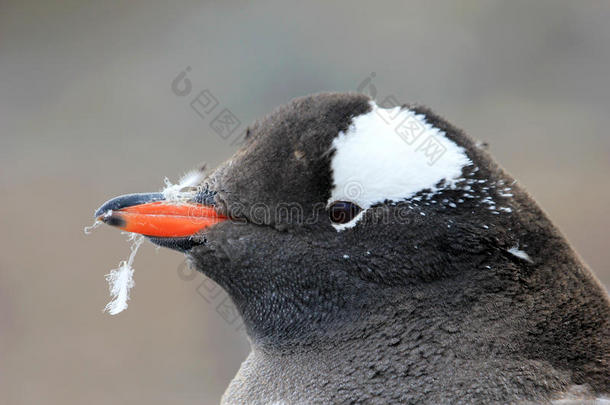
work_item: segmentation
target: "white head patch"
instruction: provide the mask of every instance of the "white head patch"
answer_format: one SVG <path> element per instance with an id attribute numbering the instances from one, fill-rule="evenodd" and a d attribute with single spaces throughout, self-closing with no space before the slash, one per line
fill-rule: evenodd
<path id="1" fill-rule="evenodd" d="M 462 167 L 472 164 L 464 149 L 445 136 L 444 132 L 426 122 L 425 116 L 404 108 L 381 109 L 375 102 L 370 101 L 372 110 L 368 113 L 355 117 L 347 131 L 340 133 L 333 142 L 332 147 L 335 151 L 331 164 L 333 176 L 333 187 L 328 204 L 337 201 L 350 201 L 356 203 L 363 209 L 362 213 L 346 224 L 334 225 L 336 229 L 340 230 L 354 226 L 366 210 L 375 204 L 388 200 L 398 202 L 413 196 L 423 189 L 436 190 L 436 186 L 442 179 L 451 184 L 462 176 Z"/>

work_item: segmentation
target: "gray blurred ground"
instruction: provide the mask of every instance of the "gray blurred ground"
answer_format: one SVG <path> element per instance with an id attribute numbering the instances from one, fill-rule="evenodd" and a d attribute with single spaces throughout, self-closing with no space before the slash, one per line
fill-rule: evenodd
<path id="1" fill-rule="evenodd" d="M 324 90 L 351 91 L 373 72 L 379 99 L 392 94 L 401 102 L 425 102 L 474 136 L 490 143 L 493 155 L 534 195 L 607 287 L 610 283 L 610 190 L 607 179 L 610 172 L 610 1 L 512 1 L 416 2 L 236 3 L 164 2 L 4 1 L 0 2 L 0 290 L 0 402 L 7 404 L 215 404 L 247 352 L 247 341 L 201 296 L 201 275 L 187 281 L 176 270 L 183 260 L 179 254 L 145 245 L 135 259 L 135 288 L 128 311 L 114 318 L 100 312 L 108 298 L 104 275 L 128 255 L 129 248 L 117 231 L 104 228 L 87 237 L 81 229 L 90 223 L 93 210 L 107 198 L 126 192 L 159 190 L 166 175 L 174 180 L 184 171 L 203 161 L 216 166 L 236 148 L 209 129 L 210 119 L 197 116 L 188 103 L 198 91 L 208 88 L 244 125 L 294 97 Z M 171 90 L 171 81 L 189 65 L 192 96 L 178 97 Z"/>

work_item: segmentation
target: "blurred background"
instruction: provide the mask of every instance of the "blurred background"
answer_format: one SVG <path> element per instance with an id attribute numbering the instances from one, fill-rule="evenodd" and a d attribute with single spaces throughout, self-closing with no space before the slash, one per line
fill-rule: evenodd
<path id="1" fill-rule="evenodd" d="M 114 317 L 101 312 L 109 297 L 104 275 L 129 255 L 129 246 L 117 231 L 104 226 L 86 237 L 82 228 L 92 223 L 92 213 L 105 199 L 128 192 L 160 190 L 165 176 L 174 181 L 187 170 L 205 161 L 212 168 L 233 153 L 238 134 L 247 124 L 294 97 L 322 91 L 376 90 L 378 101 L 392 95 L 401 102 L 424 102 L 473 136 L 487 142 L 498 161 L 526 187 L 565 234 L 606 287 L 610 285 L 610 189 L 607 178 L 610 173 L 610 1 L 493 1 L 299 2 L 243 2 L 70 1 L 0 1 L 0 312 L 0 402 L 4 404 L 216 404 L 249 348 L 238 322 L 221 310 L 224 295 L 185 268 L 181 254 L 144 244 L 135 259 L 135 286 L 128 310 Z M 238 123 L 234 134 L 217 133 L 210 124 L 225 107 Z M 190 103 L 205 90 L 219 103 L 209 115 L 197 113 Z"/>

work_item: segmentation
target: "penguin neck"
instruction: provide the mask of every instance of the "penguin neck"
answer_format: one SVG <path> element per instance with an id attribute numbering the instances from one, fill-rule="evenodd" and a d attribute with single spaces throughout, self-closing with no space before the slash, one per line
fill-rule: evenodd
<path id="1" fill-rule="evenodd" d="M 268 352 L 283 352 L 287 349 L 306 352 L 313 348 L 352 346 L 356 344 L 364 351 L 381 343 L 387 343 L 387 352 L 403 352 L 398 344 L 415 345 L 426 341 L 435 342 L 451 337 L 448 341 L 461 341 L 462 346 L 472 343 L 473 347 L 486 342 L 495 342 L 506 339 L 507 331 L 523 332 L 521 318 L 525 313 L 517 314 L 504 293 L 499 292 L 482 278 L 466 276 L 460 279 L 450 279 L 413 286 L 379 287 L 374 294 L 362 294 L 359 298 L 359 308 L 348 311 L 338 310 L 325 314 L 325 322 L 312 323 L 305 328 L 301 323 L 298 333 L 284 333 L 282 328 L 277 329 L 271 338 L 262 336 L 258 333 L 260 326 L 247 321 L 254 346 Z M 293 316 L 285 324 L 299 325 L 298 318 Z M 493 328 L 488 327 L 501 319 L 502 327 Z M 536 303 L 535 296 L 529 298 Z"/>
<path id="2" fill-rule="evenodd" d="M 492 399 L 513 396 L 529 400 L 562 391 L 570 384 L 587 382 L 592 393 L 607 384 L 608 376 L 603 365 L 595 365 L 595 358 L 608 351 L 608 347 L 596 346 L 595 336 L 589 336 L 592 325 L 585 325 L 588 316 L 576 306 L 568 306 L 574 297 L 564 291 L 554 295 L 557 285 L 564 282 L 563 277 L 548 280 L 550 289 L 523 287 L 524 280 L 507 279 L 504 283 L 491 283 L 484 277 L 466 274 L 461 278 L 414 287 L 390 289 L 379 293 L 376 305 L 369 306 L 349 322 L 333 324 L 334 329 L 303 334 L 300 340 L 294 338 L 260 342 L 252 340 L 252 353 L 240 372 L 253 380 L 287 374 L 307 388 L 303 398 L 341 401 L 341 398 L 327 398 L 325 392 L 340 392 L 345 385 L 353 387 L 352 396 L 365 398 L 371 390 L 380 387 L 415 401 L 424 400 L 432 392 L 438 392 L 438 381 L 445 381 L 449 387 L 463 385 L 465 398 L 483 386 Z M 601 297 L 594 285 L 587 285 L 594 299 Z M 604 336 L 603 325 L 597 325 L 593 335 Z M 559 324 L 569 318 L 575 325 L 567 329 Z M 569 362 L 568 358 L 577 358 L 579 363 Z M 298 391 L 298 386 L 286 389 Z M 437 403 L 447 400 L 439 397 Z M 395 384 L 390 390 L 387 384 Z"/>
<path id="3" fill-rule="evenodd" d="M 272 339 L 252 340 L 253 352 L 260 353 L 272 363 L 289 355 L 306 371 L 310 357 L 325 353 L 335 353 L 336 367 L 347 370 L 362 367 L 358 372 L 367 373 L 370 367 L 386 363 L 388 376 L 401 375 L 411 379 L 422 373 L 426 375 L 447 375 L 448 371 L 462 374 L 466 368 L 474 380 L 477 373 L 496 373 L 498 381 L 513 376 L 527 389 L 529 383 L 522 372 L 524 366 L 537 378 L 549 382 L 549 390 L 557 389 L 589 373 L 590 380 L 603 385 L 609 376 L 602 365 L 595 366 L 595 358 L 608 351 L 607 342 L 595 338 L 606 333 L 602 324 L 591 325 L 590 309 L 581 295 L 586 290 L 591 305 L 604 313 L 596 315 L 607 320 L 610 315 L 603 294 L 597 283 L 575 258 L 565 257 L 565 264 L 559 268 L 547 268 L 528 274 L 517 269 L 509 262 L 483 273 L 476 269 L 454 278 L 409 287 L 378 289 L 375 297 L 345 319 L 315 326 L 313 330 L 302 330 L 300 334 L 277 335 Z M 569 318 L 573 324 L 568 330 L 562 322 Z M 569 289 L 560 287 L 567 282 L 575 284 Z M 570 358 L 578 358 L 578 364 L 571 362 Z M 496 264 L 502 258 L 493 258 Z"/>

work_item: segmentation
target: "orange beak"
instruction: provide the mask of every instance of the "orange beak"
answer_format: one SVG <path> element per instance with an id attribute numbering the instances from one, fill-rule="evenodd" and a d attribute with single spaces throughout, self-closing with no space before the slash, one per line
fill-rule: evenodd
<path id="1" fill-rule="evenodd" d="M 132 194 L 117 197 L 106 202 L 94 213 L 97 219 L 109 225 L 117 227 L 125 231 L 152 237 L 188 237 L 204 229 L 227 219 L 228 218 L 217 213 L 213 205 L 196 202 L 200 199 L 210 203 L 210 198 L 194 198 L 175 201 L 165 201 L 162 193 L 150 193 L 146 194 Z"/>

